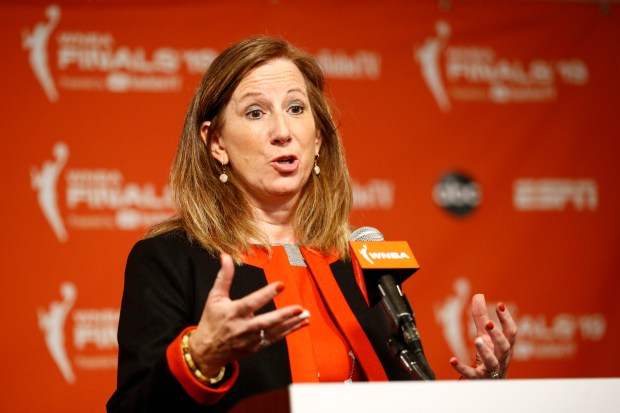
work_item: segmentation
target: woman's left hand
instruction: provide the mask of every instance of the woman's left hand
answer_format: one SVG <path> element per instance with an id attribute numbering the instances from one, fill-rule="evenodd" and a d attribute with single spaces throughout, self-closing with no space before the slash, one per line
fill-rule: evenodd
<path id="1" fill-rule="evenodd" d="M 488 315 L 484 294 L 476 294 L 472 299 L 472 314 L 477 330 L 478 336 L 475 341 L 476 353 L 476 364 L 474 368 L 453 357 L 449 360 L 452 365 L 464 378 L 472 379 L 507 378 L 508 368 L 513 352 L 517 334 L 517 325 L 502 302 L 497 305 L 496 312 L 501 324 L 501 328 L 491 321 Z"/>

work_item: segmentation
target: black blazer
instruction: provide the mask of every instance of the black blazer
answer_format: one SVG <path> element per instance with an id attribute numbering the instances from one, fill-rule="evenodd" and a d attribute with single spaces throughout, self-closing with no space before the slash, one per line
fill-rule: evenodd
<path id="1" fill-rule="evenodd" d="M 107 411 L 111 413 L 130 412 L 224 412 L 240 400 L 249 396 L 286 387 L 292 382 L 286 341 L 282 340 L 250 356 L 239 361 L 239 377 L 233 386 L 219 402 L 212 406 L 203 406 L 194 401 L 185 391 L 169 369 L 165 350 L 184 328 L 197 324 L 201 317 L 206 299 L 220 268 L 219 258 L 210 254 L 197 244 L 190 242 L 182 232 L 178 231 L 139 241 L 128 255 L 118 331 L 119 352 L 117 388 L 107 404 Z M 330 265 L 342 292 L 377 354 L 390 381 L 411 379 L 387 347 L 387 323 L 379 306 L 369 309 L 355 281 L 351 262 L 338 261 Z M 232 299 L 240 298 L 266 285 L 267 281 L 263 269 L 245 264 L 236 267 L 230 294 Z M 272 302 L 256 313 L 274 310 L 276 305 Z"/>

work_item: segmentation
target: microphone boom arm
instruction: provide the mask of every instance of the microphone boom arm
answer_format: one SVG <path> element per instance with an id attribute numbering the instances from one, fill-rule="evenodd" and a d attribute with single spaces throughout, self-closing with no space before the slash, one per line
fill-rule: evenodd
<path id="1" fill-rule="evenodd" d="M 381 277 L 378 287 L 382 297 L 381 302 L 384 312 L 389 320 L 392 327 L 392 334 L 388 340 L 388 346 L 394 354 L 412 377 L 419 380 L 435 380 L 435 376 L 428 363 L 424 354 L 419 334 L 416 327 L 414 314 L 407 297 L 402 295 L 399 287 L 395 283 L 392 276 L 386 275 Z"/>

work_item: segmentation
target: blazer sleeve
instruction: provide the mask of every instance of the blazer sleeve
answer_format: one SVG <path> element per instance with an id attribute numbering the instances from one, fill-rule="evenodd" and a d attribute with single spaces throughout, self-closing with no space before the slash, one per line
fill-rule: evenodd
<path id="1" fill-rule="evenodd" d="M 197 305 L 203 307 L 204 303 L 194 303 L 195 296 L 192 292 L 194 269 L 193 261 L 188 250 L 189 242 L 185 243 L 173 237 L 158 237 L 139 241 L 132 249 L 127 260 L 118 331 L 119 354 L 117 380 L 117 388 L 107 404 L 107 411 L 111 413 L 132 412 L 207 412 L 211 410 L 191 397 L 172 372 L 166 355 L 167 349 L 187 327 L 196 324 Z"/>

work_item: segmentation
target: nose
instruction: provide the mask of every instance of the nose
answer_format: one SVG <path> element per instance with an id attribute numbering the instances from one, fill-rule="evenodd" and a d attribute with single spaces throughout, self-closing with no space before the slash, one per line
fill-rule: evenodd
<path id="1" fill-rule="evenodd" d="M 273 120 L 271 138 L 271 143 L 275 145 L 282 145 L 287 143 L 291 141 L 292 139 L 290 126 L 286 114 L 282 113 L 278 113 L 272 117 Z"/>

